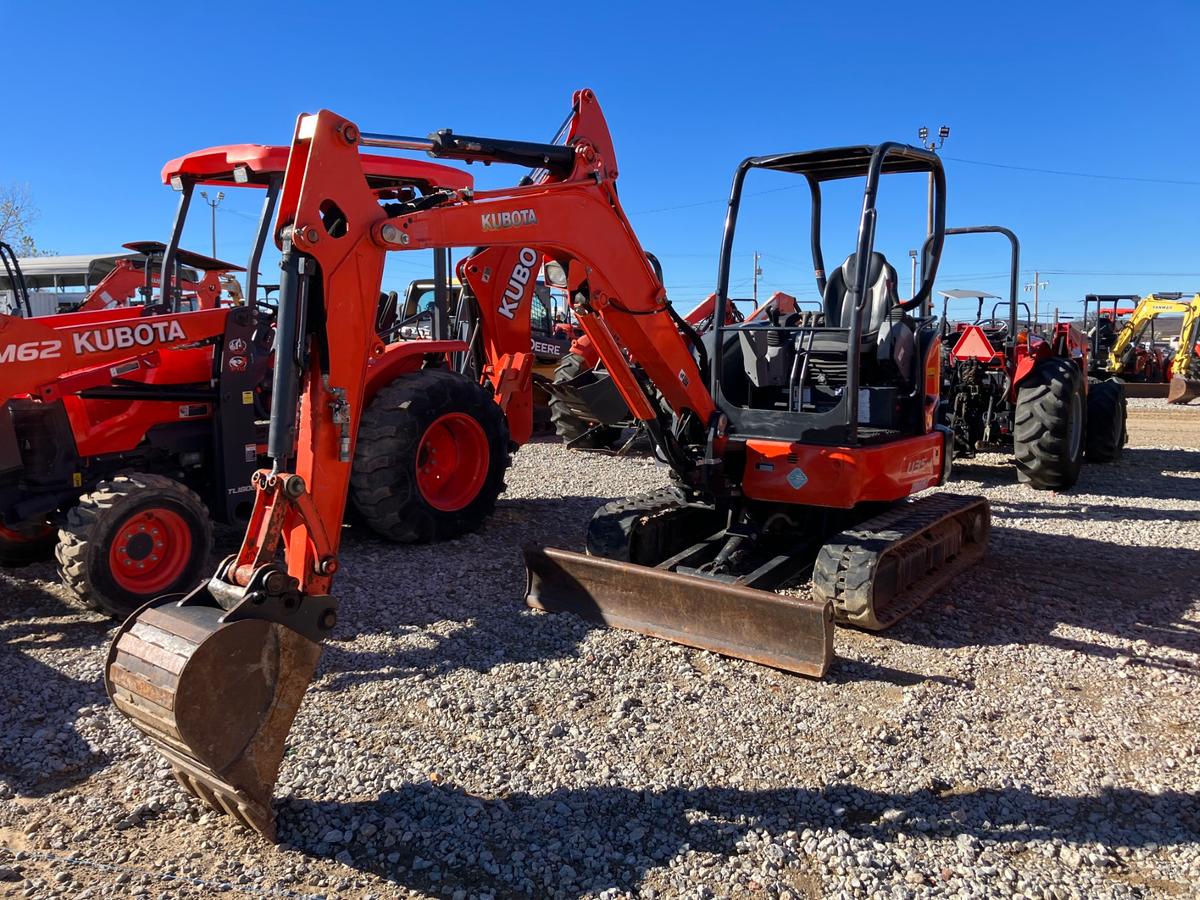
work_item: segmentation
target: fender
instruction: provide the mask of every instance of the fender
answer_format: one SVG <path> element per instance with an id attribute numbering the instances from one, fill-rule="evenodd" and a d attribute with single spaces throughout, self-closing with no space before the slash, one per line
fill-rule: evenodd
<path id="1" fill-rule="evenodd" d="M 466 342 L 457 340 L 423 341 L 399 341 L 385 346 L 379 356 L 373 358 L 367 369 L 363 405 L 369 404 L 381 388 L 402 376 L 418 370 L 429 357 L 443 356 L 448 360 L 451 353 L 464 352 L 468 349 Z"/>

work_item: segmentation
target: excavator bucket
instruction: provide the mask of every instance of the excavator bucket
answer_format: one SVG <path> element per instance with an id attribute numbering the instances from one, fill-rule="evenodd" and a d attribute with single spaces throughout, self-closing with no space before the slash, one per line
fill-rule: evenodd
<path id="1" fill-rule="evenodd" d="M 788 596 L 674 572 L 550 548 L 526 548 L 525 557 L 527 572 L 526 603 L 535 608 L 553 612 L 569 612 L 604 624 L 810 676 L 822 677 L 833 657 L 833 608 L 828 601 Z"/>
<path id="2" fill-rule="evenodd" d="M 145 733 L 171 764 L 180 785 L 214 808 L 273 841 L 276 837 L 272 796 L 288 733 L 320 655 L 321 645 L 284 626 L 263 620 L 220 621 L 226 611 L 214 606 L 182 606 L 175 601 L 143 608 L 124 624 L 111 644 L 106 669 L 106 689 L 114 704 Z"/>
<path id="3" fill-rule="evenodd" d="M 1185 404 L 1200 396 L 1200 379 L 1178 375 L 1171 378 L 1166 401 L 1170 404 Z"/>

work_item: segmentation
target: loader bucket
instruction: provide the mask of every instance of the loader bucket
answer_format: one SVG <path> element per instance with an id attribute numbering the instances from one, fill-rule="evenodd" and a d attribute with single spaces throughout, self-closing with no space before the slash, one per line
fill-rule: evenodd
<path id="1" fill-rule="evenodd" d="M 262 620 L 220 621 L 226 611 L 213 606 L 181 606 L 173 602 L 145 607 L 123 624 L 110 647 L 105 673 L 106 689 L 115 706 L 131 718 L 169 762 L 179 783 L 198 798 L 272 841 L 276 839 L 272 795 L 283 753 L 285 740 L 320 655 L 321 645 L 281 625 Z"/>
<path id="2" fill-rule="evenodd" d="M 1183 376 L 1174 376 L 1171 380 L 1166 401 L 1170 404 L 1185 404 L 1200 396 L 1200 379 Z"/>
<path id="3" fill-rule="evenodd" d="M 527 571 L 527 604 L 549 612 L 568 612 L 615 627 L 814 677 L 824 676 L 833 657 L 833 616 L 829 601 L 787 596 L 658 569 L 550 548 L 528 548 L 524 551 Z"/>

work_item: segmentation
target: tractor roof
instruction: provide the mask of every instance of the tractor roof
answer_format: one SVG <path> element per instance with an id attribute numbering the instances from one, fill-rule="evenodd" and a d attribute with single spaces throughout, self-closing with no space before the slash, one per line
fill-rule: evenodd
<path id="1" fill-rule="evenodd" d="M 940 290 L 938 293 L 942 296 L 951 299 L 979 298 L 988 299 L 999 299 L 999 295 L 979 290 L 952 289 L 948 290 Z"/>
<path id="2" fill-rule="evenodd" d="M 162 170 L 162 183 L 170 183 L 174 176 L 189 176 L 203 183 L 219 186 L 265 186 L 271 176 L 281 174 L 286 170 L 290 147 L 252 144 L 240 144 L 214 147 L 196 151 L 169 161 Z M 440 188 L 461 189 L 474 187 L 473 176 L 458 169 L 435 163 L 405 158 L 361 153 L 362 166 L 370 186 L 375 189 L 413 185 L 425 191 Z M 240 169 L 247 180 L 236 180 L 234 173 Z"/>
<path id="3" fill-rule="evenodd" d="M 877 147 L 873 145 L 858 145 L 754 157 L 750 164 L 756 167 L 806 175 L 818 182 L 865 176 Z M 883 162 L 881 172 L 887 174 L 931 171 L 940 165 L 934 153 L 907 145 L 893 144 Z"/>
<path id="4" fill-rule="evenodd" d="M 175 259 L 182 265 L 205 271 L 246 271 L 243 267 L 178 247 L 175 254 Z M 123 247 L 144 255 L 144 259 L 135 261 L 135 266 L 141 269 L 153 256 L 161 256 L 167 248 L 165 244 L 157 241 L 136 241 L 125 243 Z"/>

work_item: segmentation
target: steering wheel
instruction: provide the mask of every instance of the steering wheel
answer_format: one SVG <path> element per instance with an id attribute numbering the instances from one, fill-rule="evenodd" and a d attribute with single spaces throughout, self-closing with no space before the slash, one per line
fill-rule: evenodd
<path id="1" fill-rule="evenodd" d="M 997 318 L 989 318 L 973 323 L 984 330 L 993 329 L 1000 332 L 1004 335 L 1007 335 L 1009 328 L 1009 321 Z"/>

